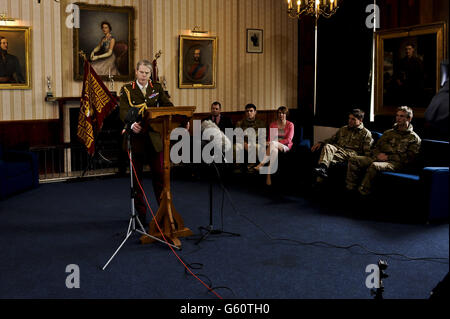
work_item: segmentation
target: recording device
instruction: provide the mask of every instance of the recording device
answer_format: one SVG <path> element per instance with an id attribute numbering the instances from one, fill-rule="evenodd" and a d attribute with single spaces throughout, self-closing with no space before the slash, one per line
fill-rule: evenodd
<path id="1" fill-rule="evenodd" d="M 210 120 L 206 120 L 201 123 L 201 126 L 202 136 L 203 134 L 209 137 L 209 141 L 207 142 L 213 143 L 215 149 L 219 149 L 224 153 L 230 150 L 232 146 L 232 144 L 230 140 L 219 128 L 215 123 Z"/>
<path id="2" fill-rule="evenodd" d="M 374 299 L 377 300 L 383 299 L 384 287 L 383 283 L 383 279 L 390 277 L 385 272 L 388 267 L 388 265 L 387 261 L 379 260 L 378 264 L 379 272 L 379 282 L 378 287 L 380 288 L 372 289 L 371 291 L 371 295 L 374 296 Z"/>
<path id="3" fill-rule="evenodd" d="M 214 150 L 220 152 L 220 156 L 223 161 L 227 163 L 224 153 L 230 150 L 232 146 L 230 139 L 223 133 L 215 123 L 210 120 L 206 120 L 201 123 L 201 132 L 210 139 L 208 140 L 202 140 L 201 143 L 202 151 L 204 147 L 213 146 Z M 222 214 L 222 229 L 215 229 L 213 223 L 213 188 L 214 172 L 209 174 L 210 183 L 209 188 L 209 225 L 205 227 L 201 226 L 200 225 L 199 230 L 204 232 L 201 237 L 197 240 L 196 245 L 205 240 L 208 236 L 213 235 L 227 234 L 233 236 L 240 236 L 240 234 L 226 231 L 223 230 L 223 211 Z M 222 211 L 223 207 L 225 190 L 221 180 L 220 172 L 214 160 L 211 163 L 210 169 L 214 168 L 218 180 L 222 187 Z"/>

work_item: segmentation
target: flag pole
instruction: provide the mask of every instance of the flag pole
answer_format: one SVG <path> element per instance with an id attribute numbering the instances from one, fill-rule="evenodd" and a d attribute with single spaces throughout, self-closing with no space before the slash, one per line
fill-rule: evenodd
<path id="1" fill-rule="evenodd" d="M 84 59 L 84 77 L 81 98 L 78 135 L 85 144 L 89 157 L 87 166 L 82 175 L 83 177 L 93 162 L 92 161 L 96 154 L 98 154 L 104 158 L 96 148 L 97 140 L 103 125 L 104 119 L 109 115 L 111 111 L 117 107 L 117 101 L 116 97 L 112 95 L 100 77 L 95 71 L 90 64 L 85 53 L 81 50 L 77 53 Z M 97 101 L 94 97 L 94 93 L 97 94 L 99 93 L 109 98 L 105 105 L 96 105 Z M 79 126 L 82 122 L 85 126 Z"/>
<path id="2" fill-rule="evenodd" d="M 86 166 L 81 175 L 81 177 L 84 177 L 87 171 L 88 171 L 92 164 L 93 160 L 94 157 L 97 152 L 97 148 L 95 144 L 96 144 L 98 133 L 96 133 L 96 129 L 93 130 L 94 136 L 94 152 L 95 153 L 91 154 L 88 152 L 88 157 Z M 85 64 L 88 63 L 87 57 L 83 50 L 79 50 L 79 54 L 83 59 L 84 64 L 83 65 L 83 69 L 86 70 Z M 84 94 L 86 88 L 85 87 L 85 81 L 83 81 L 83 86 L 82 95 Z M 88 94 L 89 98 L 90 100 L 90 94 Z M 83 99 L 83 96 L 80 98 Z M 90 68 L 88 68 L 89 70 L 90 72 Z M 90 102 L 89 105 L 91 105 Z"/>
<path id="3" fill-rule="evenodd" d="M 82 57 L 83 57 L 84 61 L 86 62 L 87 61 L 87 57 L 83 50 L 80 50 L 78 54 Z"/>

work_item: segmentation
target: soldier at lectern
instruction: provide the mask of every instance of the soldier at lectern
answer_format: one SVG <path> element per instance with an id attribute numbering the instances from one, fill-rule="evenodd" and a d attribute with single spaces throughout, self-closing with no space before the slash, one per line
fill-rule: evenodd
<path id="1" fill-rule="evenodd" d="M 133 162 L 139 182 L 143 187 L 142 183 L 143 167 L 145 163 L 149 163 L 151 172 L 154 192 L 159 205 L 160 203 L 160 198 L 163 188 L 163 143 L 162 138 L 159 132 L 155 131 L 151 124 L 145 120 L 145 112 L 147 107 L 170 106 L 174 106 L 164 91 L 160 83 L 153 82 L 149 79 L 152 73 L 152 63 L 146 60 L 142 60 L 138 62 L 136 69 L 136 80 L 123 86 L 120 93 L 120 118 L 125 123 L 124 136 L 124 147 L 127 149 L 128 134 L 130 137 Z M 146 223 L 146 216 L 147 206 L 142 192 L 133 173 L 133 184 L 135 191 L 135 206 L 138 217 L 144 226 Z"/>

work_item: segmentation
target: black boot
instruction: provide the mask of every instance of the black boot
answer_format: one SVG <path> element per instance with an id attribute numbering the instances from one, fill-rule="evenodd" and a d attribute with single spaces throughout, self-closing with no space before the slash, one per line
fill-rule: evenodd
<path id="1" fill-rule="evenodd" d="M 318 167 L 314 168 L 314 173 L 319 176 L 323 178 L 328 178 L 328 169 L 326 165 L 322 164 L 321 163 Z"/>

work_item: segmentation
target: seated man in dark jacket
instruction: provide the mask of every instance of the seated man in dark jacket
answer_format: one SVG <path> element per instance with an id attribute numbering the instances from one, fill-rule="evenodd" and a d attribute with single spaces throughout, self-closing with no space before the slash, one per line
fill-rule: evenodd
<path id="1" fill-rule="evenodd" d="M 211 108 L 211 115 L 203 120 L 209 120 L 215 123 L 219 128 L 222 132 L 225 132 L 225 128 L 233 128 L 233 124 L 231 119 L 221 114 L 221 103 L 217 101 L 216 101 L 212 103 Z"/>

